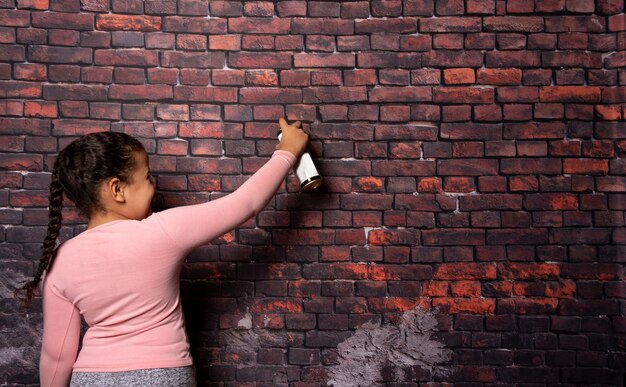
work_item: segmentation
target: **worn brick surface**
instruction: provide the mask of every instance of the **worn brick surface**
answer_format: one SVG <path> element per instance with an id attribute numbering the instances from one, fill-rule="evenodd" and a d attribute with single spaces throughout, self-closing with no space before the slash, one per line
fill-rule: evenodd
<path id="1" fill-rule="evenodd" d="M 440 316 L 435 338 L 453 352 L 441 369 L 406 372 L 404 381 L 388 372 L 371 385 L 407 386 L 429 381 L 437 385 L 622 385 L 626 366 L 626 289 L 624 285 L 626 185 L 626 18 L 623 0 L 182 1 L 0 0 L 0 256 L 2 347 L 0 354 L 0 386 L 36 385 L 41 321 L 40 302 L 26 315 L 12 298 L 12 289 L 33 273 L 46 223 L 46 191 L 55 152 L 77 136 L 95 131 L 123 131 L 138 137 L 151 154 L 151 166 L 159 184 L 155 204 L 160 208 L 202 202 L 233 191 L 273 153 L 278 117 L 301 121 L 312 136 L 310 149 L 326 182 L 320 193 L 301 194 L 295 177 L 290 175 L 266 209 L 241 228 L 191 252 L 182 272 L 182 292 L 200 386 L 321 386 L 328 380 L 328 368 L 341 360 L 336 347 L 365 321 L 390 322 L 397 314 L 419 306 Z M 84 230 L 84 221 L 71 206 L 64 211 L 63 240 Z M 250 330 L 248 348 L 225 346 L 220 334 Z"/>

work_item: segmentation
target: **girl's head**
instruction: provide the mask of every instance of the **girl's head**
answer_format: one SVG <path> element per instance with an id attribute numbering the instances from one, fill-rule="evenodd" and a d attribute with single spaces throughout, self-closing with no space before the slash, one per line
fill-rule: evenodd
<path id="1" fill-rule="evenodd" d="M 33 280 L 17 291 L 19 296 L 26 305 L 30 303 L 44 271 L 50 268 L 54 259 L 57 238 L 61 227 L 63 200 L 63 194 L 73 201 L 80 212 L 89 218 L 98 212 L 123 211 L 122 215 L 130 219 L 141 219 L 149 214 L 154 188 L 148 169 L 148 161 L 147 154 L 142 144 L 136 139 L 124 133 L 100 132 L 86 135 L 72 142 L 58 154 L 51 175 L 49 198 L 49 220 L 47 233 L 43 243 L 43 250 L 38 269 Z"/>
<path id="2" fill-rule="evenodd" d="M 66 196 L 73 201 L 80 212 L 89 218 L 95 212 L 106 211 L 102 194 L 111 178 L 122 184 L 129 184 L 133 182 L 134 172 L 142 167 L 142 162 L 147 163 L 147 155 L 141 143 L 136 139 L 123 133 L 105 132 L 99 132 L 83 136 L 71 143 L 59 153 L 52 174 L 52 184 L 56 177 Z"/>

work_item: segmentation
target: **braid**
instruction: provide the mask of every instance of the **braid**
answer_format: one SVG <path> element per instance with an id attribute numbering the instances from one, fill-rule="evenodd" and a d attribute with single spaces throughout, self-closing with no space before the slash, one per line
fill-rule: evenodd
<path id="1" fill-rule="evenodd" d="M 63 188 L 58 176 L 56 165 L 52 173 L 49 194 L 49 219 L 47 233 L 44 239 L 42 250 L 42 257 L 40 258 L 39 265 L 35 274 L 34 279 L 30 281 L 21 288 L 16 290 L 16 295 L 22 302 L 23 306 L 31 306 L 33 296 L 34 296 L 41 280 L 43 273 L 51 267 L 55 256 L 56 248 L 56 242 L 58 237 L 62 222 L 63 194 Z"/>
<path id="2" fill-rule="evenodd" d="M 49 220 L 47 232 L 43 242 L 42 255 L 34 279 L 15 291 L 16 297 L 21 300 L 24 306 L 30 306 L 44 272 L 51 269 L 56 253 L 56 244 L 61 226 L 63 201 L 64 194 L 70 199 L 81 213 L 89 217 L 92 212 L 103 208 L 100 199 L 99 188 L 103 182 L 112 177 L 117 177 L 124 181 L 128 181 L 134 167 L 134 152 L 145 150 L 140 141 L 126 134 L 114 132 L 96 132 L 81 137 L 75 140 L 60 152 L 55 162 L 51 178 L 49 197 Z"/>

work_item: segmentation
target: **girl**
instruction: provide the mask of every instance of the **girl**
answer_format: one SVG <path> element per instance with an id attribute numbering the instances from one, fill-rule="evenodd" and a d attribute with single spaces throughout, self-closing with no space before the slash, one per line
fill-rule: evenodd
<path id="1" fill-rule="evenodd" d="M 43 291 L 44 328 L 40 364 L 41 386 L 121 386 L 126 385 L 195 386 L 195 377 L 181 308 L 179 290 L 179 275 L 184 258 L 189 251 L 233 229 L 263 209 L 305 148 L 308 137 L 297 122 L 290 126 L 281 118 L 282 138 L 270 160 L 239 188 L 231 194 L 207 203 L 180 207 L 150 214 L 150 205 L 155 190 L 148 163 L 148 155 L 139 141 L 125 134 L 106 132 L 89 134 L 74 141 L 59 153 L 53 168 L 50 186 L 48 231 L 43 244 L 43 253 L 35 278 L 22 288 L 26 295 L 26 302 L 30 302 L 44 272 Z M 60 228 L 63 193 L 89 218 L 87 230 L 54 249 Z M 81 314 L 89 326 L 77 358 L 80 330 Z"/>

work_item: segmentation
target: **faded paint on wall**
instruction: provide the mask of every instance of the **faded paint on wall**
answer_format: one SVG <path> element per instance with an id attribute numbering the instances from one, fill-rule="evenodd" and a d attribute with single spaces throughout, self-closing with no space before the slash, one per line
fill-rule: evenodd
<path id="1" fill-rule="evenodd" d="M 436 365 L 450 359 L 451 351 L 445 348 L 443 344 L 433 339 L 431 335 L 437 324 L 437 320 L 432 313 L 417 308 L 404 313 L 397 325 L 387 324 L 382 326 L 371 322 L 365 323 L 358 328 L 353 335 L 338 345 L 338 364 L 329 368 L 329 384 L 336 386 L 369 386 L 374 382 L 383 380 L 405 382 L 418 380 L 423 381 L 429 381 Z"/>

